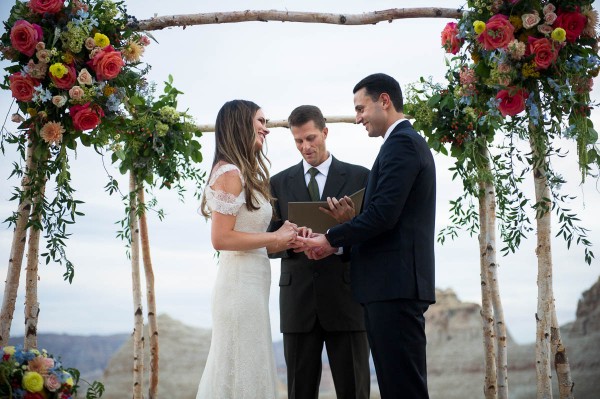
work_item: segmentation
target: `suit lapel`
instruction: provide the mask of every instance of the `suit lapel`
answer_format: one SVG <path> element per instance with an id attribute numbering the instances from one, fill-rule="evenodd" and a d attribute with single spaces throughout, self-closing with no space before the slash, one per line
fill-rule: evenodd
<path id="1" fill-rule="evenodd" d="M 340 198 L 341 190 L 344 185 L 346 177 L 346 171 L 342 164 L 334 157 L 332 157 L 332 162 L 329 169 L 324 189 L 323 190 L 322 200 L 328 197 L 333 197 Z"/>
<path id="2" fill-rule="evenodd" d="M 289 192 L 289 202 L 306 201 L 311 201 L 308 191 L 304 176 L 304 170 L 302 162 L 301 162 L 297 165 L 289 172 L 287 181 Z"/>

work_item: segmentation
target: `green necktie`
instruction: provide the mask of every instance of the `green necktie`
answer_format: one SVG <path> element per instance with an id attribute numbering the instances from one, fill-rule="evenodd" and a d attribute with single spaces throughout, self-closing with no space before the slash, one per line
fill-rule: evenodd
<path id="1" fill-rule="evenodd" d="M 313 167 L 308 170 L 308 171 L 310 175 L 310 179 L 308 185 L 308 190 L 312 201 L 318 201 L 320 200 L 319 189 L 315 176 L 319 173 L 318 169 L 317 169 Z"/>

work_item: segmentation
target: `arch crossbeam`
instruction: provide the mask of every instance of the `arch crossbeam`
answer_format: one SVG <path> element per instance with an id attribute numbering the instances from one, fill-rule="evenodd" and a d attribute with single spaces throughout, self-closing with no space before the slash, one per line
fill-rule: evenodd
<path id="1" fill-rule="evenodd" d="M 131 22 L 130 27 L 135 30 L 150 31 L 173 27 L 184 27 L 198 25 L 249 22 L 266 22 L 270 21 L 352 25 L 362 25 L 375 24 L 386 21 L 391 22 L 397 19 L 430 18 L 440 18 L 457 19 L 461 17 L 463 11 L 459 9 L 426 7 L 424 8 L 399 8 L 356 14 L 323 13 L 269 10 L 250 10 L 230 12 L 220 12 L 163 16 L 156 16 L 149 19 Z"/>

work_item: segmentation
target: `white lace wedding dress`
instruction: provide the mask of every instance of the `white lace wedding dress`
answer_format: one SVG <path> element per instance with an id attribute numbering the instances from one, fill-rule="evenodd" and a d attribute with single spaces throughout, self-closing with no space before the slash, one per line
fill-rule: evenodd
<path id="1" fill-rule="evenodd" d="M 270 265 L 265 248 L 246 251 L 220 251 L 217 276 L 212 299 L 212 339 L 207 361 L 200 383 L 196 399 L 276 399 L 276 378 L 268 304 L 271 278 Z M 235 170 L 245 184 L 236 165 L 224 164 L 214 172 L 205 190 L 208 208 L 212 211 L 236 216 L 235 230 L 246 232 L 266 232 L 272 216 L 272 208 L 268 201 L 262 199 L 258 210 L 250 212 L 245 205 L 244 190 L 238 197 L 210 188 L 223 173 Z"/>

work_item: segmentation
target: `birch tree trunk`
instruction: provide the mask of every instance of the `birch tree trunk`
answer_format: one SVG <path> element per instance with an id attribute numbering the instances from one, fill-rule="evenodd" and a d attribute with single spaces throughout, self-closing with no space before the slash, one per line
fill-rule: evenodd
<path id="1" fill-rule="evenodd" d="M 380 22 L 391 22 L 396 19 L 421 18 L 440 18 L 459 19 L 462 15 L 462 9 L 426 7 L 424 8 L 404 8 L 383 10 L 359 14 L 343 14 L 266 10 L 252 10 L 181 15 L 159 16 L 129 24 L 134 30 L 147 31 L 157 30 L 177 26 L 184 27 L 197 25 L 212 24 L 233 23 L 257 21 L 262 22 L 274 21 L 349 25 L 368 25 Z"/>
<path id="2" fill-rule="evenodd" d="M 481 312 L 482 320 L 485 370 L 484 385 L 483 391 L 485 399 L 497 399 L 497 377 L 496 354 L 496 341 L 492 300 L 492 294 L 489 281 L 487 258 L 487 239 L 490 219 L 486 205 L 485 199 L 485 195 L 480 194 L 479 198 L 480 232 L 479 236 L 480 256 L 480 269 L 481 285 L 482 307 Z M 484 183 L 480 181 L 479 184 L 480 190 L 485 190 Z"/>
<path id="3" fill-rule="evenodd" d="M 10 333 L 16 302 L 26 241 L 27 227 L 31 209 L 31 201 L 25 197 L 18 206 L 17 217 L 13 234 L 13 237 L 7 271 L 4 294 L 0 314 L 0 346 L 7 345 L 10 337 Z M 29 186 L 29 174 L 33 167 L 33 145 L 30 140 L 27 147 L 25 175 L 22 180 L 22 191 L 25 192 Z"/>
<path id="4" fill-rule="evenodd" d="M 33 204 L 33 208 L 31 212 L 31 227 L 29 231 L 27 259 L 25 294 L 25 326 L 24 349 L 27 350 L 37 348 L 37 334 L 38 316 L 40 311 L 37 292 L 38 282 L 39 244 L 40 239 L 41 225 L 42 203 L 45 190 L 46 180 L 45 177 L 38 188 L 38 192 L 34 193 Z M 37 168 L 35 160 L 32 160 L 32 168 Z"/>
<path id="5" fill-rule="evenodd" d="M 129 225 L 131 241 L 132 292 L 133 292 L 134 317 L 133 344 L 133 399 L 143 399 L 143 373 L 144 367 L 143 363 L 144 351 L 143 314 L 141 284 L 140 279 L 139 244 L 138 214 L 136 196 L 136 181 L 134 173 L 130 173 L 130 184 L 129 197 L 130 201 L 129 214 Z"/>
<path id="6" fill-rule="evenodd" d="M 479 215 L 484 215 L 481 221 L 480 246 L 481 250 L 482 274 L 487 271 L 487 285 L 493 308 L 495 334 L 496 354 L 497 398 L 502 399 L 508 399 L 508 377 L 507 354 L 507 337 L 506 328 L 498 281 L 498 265 L 496 261 L 496 208 L 495 189 L 493 184 L 489 153 L 487 148 L 483 147 L 481 153 L 485 162 L 482 166 L 484 175 L 479 183 L 480 194 L 483 198 L 483 203 L 480 199 Z"/>
<path id="7" fill-rule="evenodd" d="M 536 201 L 536 214 L 537 236 L 536 253 L 538 261 L 538 273 L 537 277 L 538 293 L 536 320 L 536 357 L 537 399 L 552 399 L 551 360 L 551 347 L 550 343 L 551 333 L 550 327 L 553 304 L 552 273 L 551 240 L 551 199 L 547 176 L 546 142 L 541 133 L 536 131 L 534 127 L 530 125 L 530 144 L 533 156 L 533 170 Z"/>
<path id="8" fill-rule="evenodd" d="M 555 306 L 552 306 L 551 344 L 553 357 L 554 357 L 555 369 L 557 375 L 559 395 L 559 399 L 574 399 L 574 392 L 573 394 L 574 383 L 571 378 L 570 363 L 569 365 L 566 349 L 562 343 L 560 329 L 557 318 Z"/>
<path id="9" fill-rule="evenodd" d="M 154 283 L 154 276 L 151 257 L 145 205 L 143 184 L 141 184 L 137 191 L 138 204 L 143 210 L 139 215 L 139 222 L 142 253 L 145 275 L 148 312 L 148 323 L 150 354 L 150 374 L 149 399 L 154 399 L 158 397 L 159 365 L 159 337 L 157 320 L 156 315 L 156 305 Z"/>

